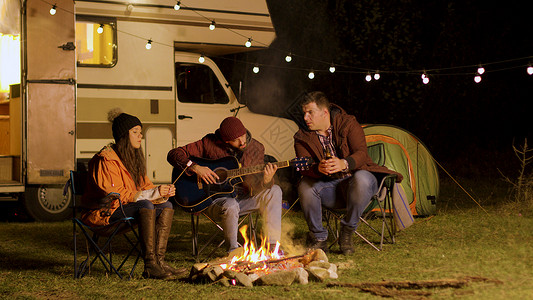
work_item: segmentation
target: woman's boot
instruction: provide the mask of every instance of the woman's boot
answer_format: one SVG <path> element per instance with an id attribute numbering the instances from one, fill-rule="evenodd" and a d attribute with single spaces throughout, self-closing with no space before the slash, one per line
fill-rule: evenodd
<path id="1" fill-rule="evenodd" d="M 169 236 L 171 229 L 174 214 L 174 210 L 170 208 L 165 208 L 157 218 L 156 223 L 156 236 L 157 234 L 155 252 L 158 263 L 166 272 L 170 273 L 175 276 L 182 276 L 188 274 L 188 269 L 182 268 L 177 269 L 167 264 L 164 260 L 165 255 Z"/>
<path id="2" fill-rule="evenodd" d="M 165 271 L 158 263 L 155 253 L 156 234 L 155 229 L 155 210 L 143 208 L 139 210 L 139 231 L 141 248 L 143 252 L 144 264 L 144 271 L 142 275 L 144 278 L 163 279 L 174 279 L 171 273 Z"/>

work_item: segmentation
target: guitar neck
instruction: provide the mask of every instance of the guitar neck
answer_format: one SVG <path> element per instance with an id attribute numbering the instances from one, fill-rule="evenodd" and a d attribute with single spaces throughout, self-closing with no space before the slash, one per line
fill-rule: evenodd
<path id="1" fill-rule="evenodd" d="M 248 175 L 262 172 L 264 170 L 265 164 L 260 164 L 262 165 L 258 165 L 236 169 L 228 170 L 228 177 L 236 177 Z M 273 162 L 272 164 L 277 166 L 278 168 L 282 168 L 290 166 L 290 161 L 283 161 L 279 162 Z"/>

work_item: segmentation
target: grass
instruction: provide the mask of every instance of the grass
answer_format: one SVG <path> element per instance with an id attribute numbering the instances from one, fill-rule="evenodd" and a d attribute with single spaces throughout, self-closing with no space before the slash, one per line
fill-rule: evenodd
<path id="1" fill-rule="evenodd" d="M 396 244 L 384 246 L 384 251 L 378 252 L 356 239 L 356 253 L 347 257 L 334 252 L 329 254 L 330 261 L 338 265 L 340 278 L 329 282 L 352 283 L 389 281 L 459 279 L 469 276 L 486 278 L 500 282 L 472 282 L 462 288 L 441 288 L 425 289 L 431 299 L 523 299 L 533 296 L 533 213 L 519 205 L 505 202 L 506 189 L 495 183 L 466 182 L 475 189 L 467 189 L 485 209 L 480 208 L 453 183 L 443 178 L 438 213 L 430 218 L 418 218 L 413 226 L 398 234 Z M 0 299 L 101 299 L 105 298 L 128 299 L 202 299 L 206 298 L 227 299 L 277 299 L 286 298 L 337 299 L 349 298 L 372 299 L 382 298 L 355 288 L 343 287 L 328 287 L 327 282 L 304 285 L 295 284 L 287 287 L 225 287 L 215 284 L 192 284 L 176 281 L 169 282 L 141 279 L 142 262 L 136 272 L 134 280 L 121 280 L 115 276 L 106 276 L 99 267 L 94 267 L 91 274 L 79 280 L 72 279 L 72 222 L 67 221 L 55 223 L 28 223 L 0 222 Z M 190 220 L 189 215 L 177 210 L 168 249 L 167 260 L 177 266 L 190 267 L 194 262 L 190 254 Z M 300 211 L 290 211 L 284 219 L 284 230 L 296 244 L 303 242 L 307 229 Z M 213 227 L 203 222 L 201 232 L 205 232 L 204 240 Z M 424 298 L 399 293 L 398 298 Z"/>

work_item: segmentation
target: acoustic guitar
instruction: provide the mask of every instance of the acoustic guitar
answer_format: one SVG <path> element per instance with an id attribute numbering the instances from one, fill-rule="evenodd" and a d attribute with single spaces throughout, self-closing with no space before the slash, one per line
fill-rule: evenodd
<path id="1" fill-rule="evenodd" d="M 200 212 L 208 207 L 217 198 L 223 196 L 234 195 L 235 190 L 235 186 L 242 182 L 242 176 L 263 172 L 265 164 L 256 165 L 254 166 L 241 168 L 238 160 L 234 157 L 229 156 L 224 158 L 213 160 L 192 157 L 189 159 L 198 165 L 208 167 L 216 173 L 219 177 L 216 184 L 208 184 L 198 179 L 196 174 L 190 176 L 185 173 L 177 180 L 176 180 L 183 171 L 178 168 L 174 168 L 171 181 L 175 182 L 176 192 L 175 199 L 177 204 L 185 211 L 192 213 Z M 303 157 L 305 158 L 295 158 L 289 161 L 273 162 L 278 168 L 282 168 L 291 166 L 296 168 L 298 171 L 307 169 L 312 162 L 312 159 Z"/>

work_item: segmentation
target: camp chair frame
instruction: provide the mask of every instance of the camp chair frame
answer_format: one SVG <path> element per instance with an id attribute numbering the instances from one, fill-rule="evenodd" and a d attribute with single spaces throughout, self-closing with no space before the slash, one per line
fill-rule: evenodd
<path id="1" fill-rule="evenodd" d="M 382 251 L 384 242 L 385 243 L 395 244 L 395 225 L 391 213 L 389 218 L 387 215 L 387 207 L 389 210 L 394 209 L 392 199 L 392 190 L 397 176 L 394 174 L 386 174 L 381 180 L 378 189 L 378 193 L 373 196 L 371 200 L 360 219 L 360 224 L 364 224 L 379 236 L 379 243 L 370 240 L 364 236 L 357 230 L 355 230 L 355 234 L 377 251 Z M 334 241 L 330 244 L 329 249 L 338 242 L 340 237 L 340 222 L 343 218 L 345 214 L 343 210 L 330 209 L 322 206 L 323 214 L 323 220 L 325 221 L 328 232 L 334 237 Z M 380 221 L 381 229 L 376 229 L 368 220 L 372 215 L 376 216 Z M 372 209 L 376 204 L 378 211 L 374 214 L 376 208 Z"/>
<path id="2" fill-rule="evenodd" d="M 136 253 L 135 261 L 131 269 L 127 274 L 130 279 L 132 278 L 142 253 L 139 247 L 139 236 L 135 228 L 134 218 L 125 216 L 122 218 L 104 226 L 90 226 L 84 223 L 81 219 L 77 217 L 78 209 L 76 202 L 76 196 L 83 195 L 86 182 L 86 177 L 87 173 L 83 171 L 70 171 L 70 178 L 67 182 L 64 192 L 65 194 L 69 187 L 72 194 L 72 200 L 73 218 L 72 216 L 73 228 L 74 264 L 74 279 L 83 278 L 90 270 L 91 266 L 99 259 L 107 274 L 113 273 L 122 279 L 121 271 L 129 258 Z M 130 247 L 129 250 L 117 267 L 113 263 L 113 252 L 112 243 L 116 236 L 123 236 Z M 78 265 L 78 248 L 77 237 L 78 233 L 77 228 L 82 232 L 85 238 L 87 246 L 87 258 Z M 106 238 L 103 245 L 99 246 L 99 238 Z M 131 232 L 134 238 L 131 238 L 126 234 Z M 94 251 L 94 257 L 91 257 L 91 251 Z M 123 210 L 121 201 L 119 209 Z M 110 193 L 107 197 L 114 197 Z"/>
<path id="3" fill-rule="evenodd" d="M 224 231 L 224 230 L 216 221 L 211 218 L 203 211 L 201 212 L 191 214 L 192 247 L 192 254 L 197 262 L 201 261 L 200 260 L 200 255 L 214 240 L 218 235 Z M 199 236 L 199 218 L 201 214 L 214 225 L 218 230 L 210 236 L 208 240 L 199 248 L 198 244 Z M 254 222 L 253 213 L 251 213 L 240 216 L 238 227 L 240 227 L 248 219 L 248 235 L 251 241 L 253 241 L 257 246 L 256 226 L 256 222 Z M 222 246 L 225 242 L 224 238 L 214 249 L 210 251 L 204 259 L 205 261 L 212 257 L 215 251 Z"/>

